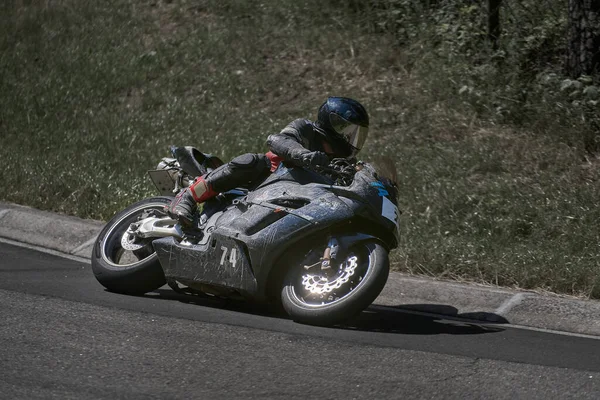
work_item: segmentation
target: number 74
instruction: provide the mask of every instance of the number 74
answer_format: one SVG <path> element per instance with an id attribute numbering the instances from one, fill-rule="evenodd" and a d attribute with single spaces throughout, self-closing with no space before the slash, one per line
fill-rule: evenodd
<path id="1" fill-rule="evenodd" d="M 220 265 L 224 265 L 226 261 L 227 261 L 232 264 L 232 268 L 236 267 L 237 260 L 236 255 L 237 257 L 237 253 L 236 248 L 232 248 L 230 249 L 224 246 L 221 246 L 221 250 L 223 251 L 220 263 Z M 229 256 L 228 261 L 227 258 L 227 254 L 229 251 Z"/>

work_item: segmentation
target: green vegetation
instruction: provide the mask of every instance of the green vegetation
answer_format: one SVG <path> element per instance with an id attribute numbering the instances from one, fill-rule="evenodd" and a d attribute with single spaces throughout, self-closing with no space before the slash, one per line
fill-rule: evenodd
<path id="1" fill-rule="evenodd" d="M 284 0 L 270 2 L 178 0 L 168 1 L 14 0 L 0 4 L 0 148 L 2 193 L 0 199 L 89 218 L 105 219 L 135 200 L 155 193 L 144 173 L 153 167 L 171 144 L 192 145 L 226 158 L 248 151 L 265 151 L 265 137 L 297 117 L 314 117 L 317 106 L 330 94 L 356 97 L 368 107 L 372 118 L 372 134 L 362 156 L 372 160 L 384 154 L 393 157 L 398 167 L 403 240 L 393 255 L 394 269 L 412 273 L 600 298 L 600 168 L 596 87 L 593 79 L 565 80 L 559 71 L 566 14 L 557 0 L 544 4 L 543 12 L 504 14 L 504 33 L 495 51 L 486 42 L 480 8 L 470 2 L 420 2 L 396 0 L 351 3 Z"/>

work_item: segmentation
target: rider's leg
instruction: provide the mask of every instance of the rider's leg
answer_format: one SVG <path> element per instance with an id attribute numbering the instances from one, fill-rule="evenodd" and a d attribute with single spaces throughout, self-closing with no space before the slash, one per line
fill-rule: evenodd
<path id="1" fill-rule="evenodd" d="M 264 154 L 256 154 L 248 153 L 236 157 L 229 162 L 214 170 L 207 174 L 205 178 L 210 187 L 220 193 L 239 187 L 248 187 L 265 179 L 270 172 L 271 162 Z"/>
<path id="2" fill-rule="evenodd" d="M 196 179 L 194 183 L 178 194 L 168 207 L 167 211 L 170 216 L 177 219 L 184 225 L 191 225 L 193 221 L 193 216 L 197 207 L 197 203 L 201 203 L 214 197 L 218 194 L 239 187 L 248 187 L 265 179 L 269 174 L 271 167 L 271 162 L 268 157 L 262 154 L 254 154 L 248 153 L 236 157 L 228 163 L 224 164 L 205 175 Z"/>

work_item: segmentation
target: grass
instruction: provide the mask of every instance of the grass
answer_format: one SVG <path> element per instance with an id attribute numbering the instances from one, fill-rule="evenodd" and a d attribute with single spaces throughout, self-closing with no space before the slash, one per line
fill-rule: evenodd
<path id="1" fill-rule="evenodd" d="M 393 36 L 364 29 L 354 12 L 313 0 L 268 2 L 177 0 L 169 1 L 12 0 L 0 6 L 0 157 L 4 162 L 0 174 L 3 189 L 0 199 L 87 218 L 105 219 L 132 202 L 155 193 L 144 173 L 167 154 L 169 144 L 192 145 L 227 159 L 247 151 L 265 151 L 265 138 L 298 117 L 314 118 L 318 105 L 330 94 L 356 97 L 369 108 L 373 132 L 362 155 L 369 160 L 385 154 L 394 158 L 399 172 L 402 241 L 392 258 L 395 270 L 417 274 L 600 298 L 600 159 L 563 135 L 541 134 L 539 129 L 503 124 L 485 117 L 459 95 L 433 57 L 396 45 Z M 540 118 L 537 126 L 550 126 Z"/>

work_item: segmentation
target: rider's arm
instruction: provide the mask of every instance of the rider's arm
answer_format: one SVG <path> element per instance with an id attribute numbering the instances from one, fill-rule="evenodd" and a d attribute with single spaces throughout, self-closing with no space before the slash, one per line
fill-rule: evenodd
<path id="1" fill-rule="evenodd" d="M 309 120 L 299 119 L 293 121 L 289 124 L 279 133 L 270 135 L 267 140 L 267 144 L 271 151 L 285 160 L 294 162 L 298 164 L 303 164 L 303 157 L 312 152 L 309 147 L 315 133 Z"/>

